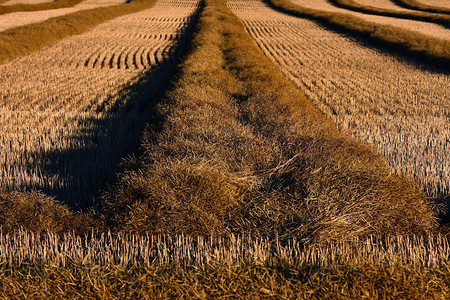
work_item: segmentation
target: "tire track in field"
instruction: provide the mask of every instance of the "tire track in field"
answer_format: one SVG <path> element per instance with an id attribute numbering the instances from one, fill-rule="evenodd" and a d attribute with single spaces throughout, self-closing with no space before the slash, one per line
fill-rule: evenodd
<path id="1" fill-rule="evenodd" d="M 57 17 L 73 13 L 79 11 L 83 10 L 96 8 L 123 4 L 127 2 L 126 0 L 86 0 L 72 7 L 27 12 L 15 12 L 7 14 L 0 15 L 0 32 L 9 29 L 16 27 L 23 26 L 30 24 L 41 22 L 54 17 Z"/>
<path id="2" fill-rule="evenodd" d="M 393 26 L 404 29 L 421 33 L 432 37 L 446 40 L 450 40 L 450 30 L 440 25 L 427 22 L 417 21 L 412 20 L 389 17 L 367 14 L 361 13 L 339 8 L 331 4 L 325 0 L 316 0 L 312 1 L 306 0 L 293 0 L 291 2 L 300 6 L 325 11 L 343 13 L 357 17 L 362 19 L 368 21 L 380 24 Z"/>
<path id="3" fill-rule="evenodd" d="M 406 63 L 395 57 L 367 48 L 344 36 L 331 32 L 311 21 L 286 15 L 272 10 L 259 1 L 246 2 L 233 0 L 228 5 L 243 21 L 249 33 L 268 57 L 279 64 L 285 74 L 298 85 L 315 104 L 319 108 L 342 129 L 346 130 L 363 141 L 375 145 L 378 150 L 386 155 L 393 169 L 411 174 L 427 191 L 429 195 L 439 198 L 448 197 L 450 189 L 450 118 L 450 76 L 421 69 Z"/>
<path id="4" fill-rule="evenodd" d="M 114 178 L 114 171 L 124 153 L 138 142 L 145 122 L 150 118 L 152 102 L 158 98 L 168 84 L 168 76 L 179 61 L 187 43 L 187 32 L 192 31 L 193 18 L 199 7 L 199 0 L 161 0 L 152 8 L 136 13 L 120 17 L 99 25 L 88 32 L 62 40 L 37 52 L 0 65 L 0 126 L 3 130 L 0 139 L 0 184 L 2 188 L 27 190 L 32 189 L 42 190 L 70 204 L 83 207 L 105 182 Z"/>

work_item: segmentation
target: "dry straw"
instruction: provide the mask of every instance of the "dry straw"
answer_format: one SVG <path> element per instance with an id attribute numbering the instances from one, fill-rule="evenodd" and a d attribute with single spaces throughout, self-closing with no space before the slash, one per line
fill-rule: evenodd
<path id="1" fill-rule="evenodd" d="M 0 183 L 3 189 L 14 190 L 41 190 L 72 206 L 86 207 L 107 181 L 113 179 L 122 157 L 138 143 L 146 122 L 151 118 L 152 107 L 167 86 L 169 77 L 184 53 L 198 3 L 189 1 L 185 2 L 161 1 L 152 8 L 117 18 L 99 25 L 88 32 L 65 39 L 35 53 L 1 65 L 0 86 L 2 135 L 0 141 Z"/>
<path id="2" fill-rule="evenodd" d="M 388 54 L 368 48 L 353 40 L 328 30 L 308 20 L 287 16 L 257 1 L 231 1 L 227 4 L 243 21 L 248 31 L 266 55 L 278 64 L 286 75 L 305 92 L 315 105 L 340 127 L 362 140 L 376 146 L 378 150 L 387 156 L 390 165 L 399 172 L 407 172 L 424 187 L 430 197 L 442 199 L 450 193 L 450 159 L 442 153 L 447 153 L 449 148 L 449 129 L 446 117 L 450 110 L 446 99 L 450 98 L 449 75 L 431 70 L 425 70 Z"/>
<path id="3" fill-rule="evenodd" d="M 5 5 L 8 3 L 3 3 L 0 7 L 0 15 L 15 12 L 24 11 L 22 12 L 29 11 L 36 11 L 54 9 L 58 9 L 71 7 L 83 1 L 84 0 L 61 0 L 59 1 L 49 1 L 46 3 L 33 3 L 27 4 L 23 3 L 19 3 L 12 5 Z"/>
<path id="4" fill-rule="evenodd" d="M 266 0 L 273 7 L 284 12 L 297 16 L 310 18 L 332 28 L 342 30 L 349 34 L 352 34 L 365 39 L 370 42 L 380 45 L 386 48 L 399 50 L 406 54 L 405 56 L 419 58 L 423 61 L 438 63 L 442 65 L 443 69 L 448 70 L 450 58 L 450 41 L 446 39 L 438 38 L 414 31 L 396 27 L 392 25 L 380 24 L 372 21 L 368 21 L 363 18 L 383 18 L 380 16 L 370 16 L 366 14 L 361 14 L 365 17 L 357 17 L 347 11 L 344 13 L 329 11 L 307 7 L 303 5 L 298 5 L 286 0 Z M 393 18 L 389 18 L 390 22 L 403 23 L 409 20 L 402 20 Z M 322 0 L 318 2 L 327 4 Z M 415 28 L 419 30 L 422 26 Z M 444 30 L 443 34 L 447 37 Z"/>
<path id="5" fill-rule="evenodd" d="M 448 296 L 448 265 L 449 249 L 447 236 L 427 235 L 434 226 L 433 212 L 415 186 L 405 178 L 390 173 L 382 157 L 369 148 L 343 134 L 298 91 L 264 55 L 246 33 L 243 24 L 227 9 L 224 1 L 207 0 L 199 21 L 190 54 L 182 66 L 178 81 L 159 108 L 159 118 L 145 132 L 142 155 L 129 159 L 118 183 L 105 197 L 109 204 L 102 213 L 106 226 L 120 233 L 93 233 L 79 237 L 73 234 L 33 233 L 7 229 L 0 235 L 0 297 L 17 298 L 31 295 L 35 298 L 98 299 L 195 298 L 244 297 L 248 298 L 305 299 L 405 298 Z M 180 234 L 176 232 L 206 233 L 210 236 Z M 407 233 L 425 233 L 415 237 Z M 46 212 L 34 212 L 37 217 Z M 306 243 L 312 240 L 324 243 Z M 17 215 L 8 219 L 14 221 Z"/>
<path id="6" fill-rule="evenodd" d="M 150 8 L 154 5 L 155 1 L 151 0 L 134 0 L 121 5 L 115 5 L 108 7 L 101 7 L 84 10 L 53 18 L 48 19 L 42 22 L 34 24 L 29 24 L 21 27 L 13 28 L 0 32 L 0 63 L 22 56 L 29 54 L 53 43 L 61 39 L 74 35 L 80 34 L 87 31 L 97 25 L 117 17 Z"/>
<path id="7" fill-rule="evenodd" d="M 372 234 L 427 232 L 435 225 L 434 212 L 416 186 L 406 178 L 391 173 L 383 158 L 369 147 L 340 132 L 280 71 L 256 46 L 239 20 L 221 3 L 217 9 L 207 8 L 203 11 L 193 43 L 194 48 L 182 66 L 180 78 L 159 109 L 160 119 L 164 121 L 157 127 L 149 128 L 143 141 L 145 154 L 129 161 L 131 168 L 121 175 L 120 183 L 105 197 L 110 204 L 106 212 L 106 223 L 116 230 L 137 233 L 157 233 L 226 234 L 232 232 L 252 232 L 258 235 L 274 237 L 278 231 L 280 239 L 296 237 L 306 240 L 324 240 L 343 239 Z"/>
<path id="8" fill-rule="evenodd" d="M 398 4 L 408 8 L 417 10 L 430 12 L 435 13 L 443 13 L 450 14 L 450 4 L 448 3 L 444 3 L 443 1 L 439 0 L 393 0 Z"/>
<path id="9" fill-rule="evenodd" d="M 443 25 L 448 28 L 450 27 L 450 16 L 445 14 L 438 15 L 433 13 L 421 12 L 410 10 L 400 8 L 402 7 L 395 6 L 393 2 L 389 1 L 383 1 L 379 7 L 375 7 L 369 2 L 364 5 L 359 2 L 361 1 L 349 0 L 331 0 L 330 2 L 335 5 L 343 8 L 364 13 L 373 14 L 398 18 L 417 20 L 428 22 L 432 22 Z M 393 5 L 393 10 L 389 5 L 389 8 L 384 8 L 385 3 Z"/>

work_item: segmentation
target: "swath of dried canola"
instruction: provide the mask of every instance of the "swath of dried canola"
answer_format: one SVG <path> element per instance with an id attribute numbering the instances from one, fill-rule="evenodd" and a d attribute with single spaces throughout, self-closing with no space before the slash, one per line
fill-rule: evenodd
<path id="1" fill-rule="evenodd" d="M 450 150 L 450 130 L 449 126 L 450 106 L 450 76 L 423 70 L 407 64 L 393 57 L 365 47 L 341 35 L 328 31 L 312 22 L 298 18 L 290 17 L 272 10 L 258 1 L 245 2 L 232 0 L 228 5 L 243 21 L 248 31 L 266 55 L 279 64 L 285 74 L 299 86 L 330 119 L 346 130 L 362 140 L 375 145 L 379 151 L 387 156 L 392 167 L 410 174 L 427 189 L 430 196 L 437 197 L 445 197 L 450 192 L 450 160 L 447 154 Z"/>
<path id="2" fill-rule="evenodd" d="M 84 0 L 63 0 L 51 1 L 39 2 L 29 1 L 29 3 L 14 3 L 6 5 L 5 4 L 10 2 L 7 0 L 0 0 L 0 15 L 16 12 L 20 12 L 21 11 L 26 12 L 48 10 L 55 9 L 68 8 L 72 7 L 78 4 Z"/>
<path id="3" fill-rule="evenodd" d="M 8 2 L 8 0 L 2 4 L 1 5 L 7 6 L 11 5 L 22 4 L 37 4 L 51 2 L 55 1 L 53 0 L 9 0 Z"/>
<path id="4" fill-rule="evenodd" d="M 180 41 L 183 32 L 190 23 L 192 15 L 199 7 L 198 1 L 161 0 L 151 9 L 121 17 L 100 25 L 87 33 L 69 38 L 28 56 L 0 65 L 0 125 L 2 132 L 0 139 L 0 186 L 17 189 L 33 188 L 43 190 L 66 201 L 83 205 L 106 179 L 113 177 L 113 170 L 129 145 L 139 138 L 143 121 L 149 118 L 145 109 L 154 91 L 144 99 L 135 99 L 135 93 L 140 80 L 145 74 L 151 87 L 157 90 L 166 85 L 165 78 L 159 78 L 161 71 L 151 72 L 158 65 L 173 65 L 179 62 L 185 42 Z"/>
<path id="5" fill-rule="evenodd" d="M 448 8 L 450 11 L 450 1 L 448 0 L 414 0 L 417 2 L 421 4 L 427 5 L 428 6 L 441 7 Z"/>
<path id="6" fill-rule="evenodd" d="M 442 13 L 439 14 L 422 11 L 413 10 L 404 8 L 400 6 L 396 6 L 392 1 L 376 2 L 377 6 L 370 5 L 370 2 L 366 1 L 359 2 L 354 0 L 328 0 L 328 2 L 336 6 L 353 11 L 369 14 L 377 15 L 396 18 L 404 19 L 408 19 L 417 21 L 421 21 L 433 23 L 441 25 L 448 29 L 450 26 L 450 16 L 446 14 Z"/>
<path id="7" fill-rule="evenodd" d="M 401 7 L 397 5 L 390 0 L 355 0 L 353 1 L 361 5 L 368 6 L 385 9 L 408 12 L 415 12 L 417 11 Z"/>
<path id="8" fill-rule="evenodd" d="M 73 13 L 82 10 L 115 5 L 119 5 L 128 2 L 124 0 L 86 0 L 72 7 L 55 9 L 38 11 L 26 12 L 15 12 L 3 15 L 0 15 L 0 31 L 3 31 L 12 28 L 40 22 L 51 18 L 65 15 Z"/>
<path id="9" fill-rule="evenodd" d="M 317 0 L 313 1 L 305 0 L 292 0 L 292 3 L 305 7 L 335 13 L 343 13 L 357 17 L 367 21 L 369 21 L 380 24 L 394 26 L 400 28 L 417 32 L 436 38 L 450 40 L 450 32 L 442 26 L 426 22 L 403 19 L 361 13 L 339 8 L 331 4 L 325 0 Z"/>

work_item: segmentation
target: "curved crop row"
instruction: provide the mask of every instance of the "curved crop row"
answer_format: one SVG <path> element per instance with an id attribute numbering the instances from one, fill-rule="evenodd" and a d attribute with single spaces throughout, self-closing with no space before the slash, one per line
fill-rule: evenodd
<path id="1" fill-rule="evenodd" d="M 303 90 L 312 101 L 332 120 L 342 129 L 350 132 L 361 140 L 375 145 L 380 152 L 386 155 L 391 166 L 398 171 L 409 173 L 427 190 L 429 195 L 436 198 L 446 198 L 450 193 L 450 160 L 446 154 L 450 151 L 450 131 L 448 125 L 448 116 L 450 112 L 450 76 L 420 69 L 386 54 L 367 48 L 352 40 L 328 30 L 308 20 L 287 16 L 271 9 L 258 1 L 249 2 L 233 1 L 228 4 L 245 24 L 249 33 L 268 57 L 279 64 L 285 74 Z"/>
<path id="2" fill-rule="evenodd" d="M 77 4 L 84 0 L 60 0 L 58 1 L 51 1 L 53 2 L 48 1 L 43 3 L 19 3 L 11 5 L 6 5 L 5 6 L 6 2 L 0 5 L 0 15 L 7 14 L 15 12 L 30 12 L 43 10 L 47 10 L 67 8 L 72 7 Z"/>
<path id="3" fill-rule="evenodd" d="M 415 10 L 409 9 L 398 5 L 391 0 L 354 0 L 352 1 L 362 6 L 369 6 L 377 8 L 384 9 L 399 11 L 406 12 L 418 12 Z"/>
<path id="4" fill-rule="evenodd" d="M 318 0 L 314 1 L 304 0 L 290 0 L 292 3 L 305 8 L 333 14 L 339 13 L 340 14 L 345 14 L 379 25 L 383 25 L 419 33 L 437 39 L 450 40 L 449 30 L 439 25 L 421 21 L 412 20 L 396 18 L 391 16 L 379 16 L 370 14 L 362 13 L 340 8 L 332 4 L 326 0 Z"/>
<path id="5" fill-rule="evenodd" d="M 97 25 L 117 17 L 144 10 L 153 6 L 155 0 L 134 0 L 124 4 L 88 9 L 61 16 L 48 19 L 38 23 L 12 28 L 0 32 L 0 63 L 31 53 L 64 38 L 85 32 Z"/>
<path id="6" fill-rule="evenodd" d="M 2 132 L 0 139 L 0 183 L 3 189 L 39 189 L 54 195 L 68 204 L 83 206 L 89 203 L 102 184 L 113 176 L 122 155 L 138 140 L 144 123 L 150 116 L 150 108 L 167 83 L 167 74 L 177 64 L 185 46 L 185 33 L 199 4 L 195 1 L 183 1 L 161 0 L 151 9 L 121 17 L 100 25 L 84 34 L 70 37 L 30 55 L 0 65 L 0 125 Z M 96 65 L 91 61 L 95 54 L 99 55 Z M 140 60 L 148 54 L 149 60 Z M 171 5 L 180 2 L 188 5 Z"/>
<path id="7" fill-rule="evenodd" d="M 48 19 L 66 15 L 79 11 L 101 7 L 111 6 L 124 4 L 127 2 L 124 0 L 112 1 L 98 1 L 86 0 L 77 4 L 72 7 L 28 12 L 17 12 L 1 15 L 0 16 L 0 32 L 9 29 L 16 27 L 24 26 L 29 24 L 38 23 L 44 21 Z"/>
<path id="8" fill-rule="evenodd" d="M 9 6 L 9 5 L 24 4 L 38 4 L 50 2 L 52 2 L 55 0 L 1 0 L 0 3 L 0 5 Z"/>
<path id="9" fill-rule="evenodd" d="M 407 8 L 424 11 L 436 13 L 445 13 L 449 14 L 450 12 L 450 3 L 446 0 L 391 0 L 394 1 L 398 4 L 403 6 Z"/>
<path id="10" fill-rule="evenodd" d="M 306 2 L 303 0 L 297 0 L 306 5 L 313 5 L 315 3 L 316 8 L 312 8 L 298 5 L 286 0 L 266 0 L 270 5 L 275 8 L 286 13 L 296 16 L 305 17 L 319 22 L 334 29 L 342 30 L 349 34 L 364 38 L 368 41 L 386 47 L 399 50 L 409 58 L 412 56 L 428 62 L 439 63 L 445 69 L 450 68 L 450 41 L 446 39 L 441 39 L 410 30 L 406 30 L 392 25 L 385 25 L 363 19 L 347 13 L 348 11 L 344 10 L 346 13 L 334 12 L 337 8 L 333 6 L 327 11 L 320 8 L 328 5 L 322 0 L 318 2 Z M 362 14 L 366 18 L 386 18 L 390 22 L 416 22 L 426 24 L 426 26 L 440 26 L 433 24 L 408 20 L 403 20 L 392 18 Z M 434 36 L 444 36 L 448 38 L 447 30 L 434 27 L 436 30 Z M 423 28 L 420 25 L 418 29 Z M 431 31 L 435 30 L 430 28 Z"/>
<path id="11" fill-rule="evenodd" d="M 425 5 L 437 7 L 444 7 L 450 10 L 450 1 L 448 0 L 416 0 L 416 1 Z"/>
<path id="12" fill-rule="evenodd" d="M 354 0 L 330 0 L 328 1 L 336 6 L 353 11 L 365 13 L 391 17 L 398 18 L 415 20 L 419 21 L 432 22 L 443 25 L 447 28 L 450 28 L 450 16 L 443 14 L 438 15 L 431 13 L 414 11 L 412 10 L 403 9 L 399 7 L 395 9 L 390 9 L 375 7 L 369 4 L 367 5 L 363 5 L 358 2 Z"/>

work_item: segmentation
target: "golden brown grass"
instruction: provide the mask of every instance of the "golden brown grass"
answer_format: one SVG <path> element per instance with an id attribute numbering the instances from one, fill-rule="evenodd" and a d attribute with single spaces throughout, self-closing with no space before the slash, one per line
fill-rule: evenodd
<path id="1" fill-rule="evenodd" d="M 446 236 L 430 235 L 435 224 L 433 212 L 415 186 L 403 177 L 389 173 L 382 157 L 366 146 L 343 134 L 298 91 L 264 55 L 245 32 L 244 27 L 221 0 L 206 0 L 190 53 L 173 88 L 159 108 L 159 114 L 144 134 L 142 155 L 127 160 L 119 184 L 104 196 L 110 203 L 102 212 L 105 225 L 119 233 L 95 233 L 79 236 L 73 234 L 59 235 L 43 232 L 50 225 L 35 233 L 19 230 L 15 225 L 0 234 L 0 298 L 59 298 L 70 299 L 91 298 L 110 299 L 197 298 L 205 299 L 218 297 L 323 299 L 448 297 L 449 291 L 449 242 Z M 35 195 L 4 194 L 12 214 L 7 219 L 16 224 L 21 214 L 14 206 L 14 197 L 37 199 Z M 47 224 L 61 224 L 40 209 L 33 213 Z M 175 235 L 178 231 L 214 235 L 210 236 Z M 415 233 L 420 235 L 394 236 L 390 235 Z M 223 234 L 235 231 L 249 234 Z M 93 224 L 78 222 L 86 228 Z M 325 243 L 306 243 L 312 240 Z"/>
<path id="2" fill-rule="evenodd" d="M 445 3 L 445 0 L 439 0 L 439 2 L 435 0 L 393 0 L 398 4 L 408 8 L 413 9 L 430 12 L 437 13 L 444 13 L 449 14 L 450 12 L 450 3 Z"/>
<path id="3" fill-rule="evenodd" d="M 410 10 L 406 11 L 402 11 L 371 6 L 372 5 L 362 5 L 356 1 L 352 0 L 330 0 L 331 3 L 339 7 L 355 11 L 366 13 L 392 17 L 409 19 L 430 22 L 434 22 L 446 26 L 448 29 L 450 26 L 450 16 L 444 14 L 440 15 L 434 14 L 433 13 L 419 12 Z"/>
<path id="4" fill-rule="evenodd" d="M 412 56 L 427 61 L 438 63 L 445 69 L 449 69 L 450 53 L 450 41 L 445 39 L 434 38 L 421 33 L 396 27 L 392 25 L 379 24 L 356 17 L 348 13 L 342 13 L 311 8 L 295 4 L 290 1 L 284 0 L 266 0 L 272 7 L 295 16 L 306 17 L 332 28 L 341 30 L 349 34 L 352 34 L 384 47 L 402 51 L 408 57 Z M 404 20 L 396 19 L 403 22 L 408 20 Z M 377 16 L 369 16 L 372 18 Z M 390 18 L 394 22 L 394 18 Z M 378 18 L 383 18 L 379 15 Z M 423 26 L 419 26 L 418 29 Z"/>
<path id="5" fill-rule="evenodd" d="M 450 40 L 448 29 L 438 24 L 416 20 L 371 14 L 359 12 L 338 7 L 327 0 L 317 0 L 313 2 L 306 0 L 292 0 L 292 3 L 300 6 L 304 8 L 312 9 L 334 14 L 338 13 L 342 15 L 349 15 L 377 25 L 384 25 L 399 29 L 403 29 L 408 31 L 425 35 L 430 38 L 434 38 L 446 40 Z"/>
<path id="6" fill-rule="evenodd" d="M 71 7 L 47 10 L 34 11 L 30 12 L 19 12 L 9 13 L 4 15 L 0 15 L 0 31 L 2 31 L 16 27 L 24 26 L 29 24 L 38 23 L 44 21 L 48 19 L 70 14 L 78 11 L 100 7 L 111 6 L 125 4 L 124 0 L 105 1 L 91 0 L 84 0 L 78 4 Z"/>
<path id="7" fill-rule="evenodd" d="M 161 1 L 152 8 L 111 20 L 95 27 L 88 32 L 65 39 L 30 55 L 0 65 L 0 105 L 2 134 L 0 138 L 0 184 L 2 189 L 19 190 L 37 189 L 54 196 L 69 205 L 84 207 L 89 204 L 102 186 L 113 178 L 123 155 L 139 142 L 145 123 L 149 119 L 154 102 L 160 97 L 168 83 L 168 78 L 183 54 L 193 14 L 198 8 L 198 1 Z"/>
<path id="8" fill-rule="evenodd" d="M 0 223 L 2 232 L 15 232 L 19 229 L 37 234 L 51 232 L 58 234 L 73 232 L 76 234 L 84 234 L 89 232 L 90 228 L 94 226 L 93 220 L 85 214 L 72 214 L 64 204 L 56 202 L 51 198 L 38 193 L 20 193 L 16 192 L 8 193 L 0 191 Z M 6 250 L 2 249 L 1 253 L 4 254 L 16 255 L 18 253 L 13 249 Z M 40 245 L 36 243 L 36 248 Z M 4 261 L 2 257 L 1 261 Z"/>
<path id="9" fill-rule="evenodd" d="M 129 3 L 107 7 L 101 7 L 80 11 L 66 15 L 52 18 L 36 24 L 31 24 L 20 27 L 13 28 L 0 32 L 0 63 L 31 53 L 64 38 L 85 32 L 97 25 L 117 17 L 146 9 L 152 7 L 155 1 L 151 0 L 134 0 Z"/>
<path id="10" fill-rule="evenodd" d="M 398 11 L 417 12 L 417 11 L 410 9 L 402 7 L 396 4 L 391 0 L 352 0 L 360 5 L 370 7 L 368 6 L 384 9 L 386 9 Z"/>
<path id="11" fill-rule="evenodd" d="M 425 5 L 437 7 L 442 7 L 446 8 L 450 10 L 450 1 L 448 0 L 416 0 L 416 1 Z"/>
<path id="12" fill-rule="evenodd" d="M 424 188 L 430 197 L 443 199 L 450 194 L 450 159 L 444 154 L 450 150 L 448 121 L 446 116 L 450 113 L 450 108 L 446 101 L 450 96 L 450 75 L 419 68 L 394 57 L 366 47 L 355 41 L 339 34 L 334 33 L 311 21 L 286 15 L 275 11 L 258 1 L 231 1 L 227 3 L 246 25 L 247 30 L 267 56 L 278 64 L 286 75 L 305 92 L 315 105 L 340 127 L 362 140 L 375 145 L 379 151 L 387 156 L 389 163 L 394 169 L 411 174 Z"/>
<path id="13" fill-rule="evenodd" d="M 264 55 L 245 32 L 244 25 L 220 2 L 216 7 L 206 8 L 202 14 L 198 30 L 193 42 L 194 49 L 182 67 L 182 75 L 159 109 L 160 119 L 164 121 L 155 129 L 149 129 L 144 140 L 145 155 L 129 160 L 131 168 L 121 175 L 120 183 L 105 197 L 110 203 L 106 212 L 106 223 L 116 230 L 137 233 L 160 233 L 225 234 L 231 232 L 250 232 L 265 236 L 295 237 L 318 240 L 341 239 L 372 234 L 425 232 L 435 226 L 433 212 L 415 185 L 402 176 L 392 174 L 381 156 L 369 147 L 341 133 Z"/>
<path id="14" fill-rule="evenodd" d="M 35 11 L 44 10 L 57 9 L 71 7 L 83 1 L 84 0 L 61 0 L 57 1 L 50 2 L 33 4 L 23 4 L 5 5 L 5 2 L 0 8 L 0 15 L 14 12 L 25 11 Z"/>
<path id="15" fill-rule="evenodd" d="M 304 246 L 292 239 L 289 244 L 282 245 L 266 240 L 257 240 L 242 236 L 235 236 L 227 239 L 180 236 L 149 236 L 145 237 L 127 236 L 95 235 L 84 238 L 70 236 L 38 235 L 21 232 L 10 236 L 0 236 L 0 279 L 0 296 L 4 298 L 29 297 L 36 299 L 52 298 L 77 299 L 85 298 L 118 299 L 193 298 L 208 299 L 226 296 L 242 298 L 293 299 L 353 299 L 363 297 L 374 299 L 446 299 L 449 295 L 449 253 L 448 238 L 438 237 L 429 240 L 400 237 L 383 240 L 371 239 L 342 243 Z"/>
<path id="16" fill-rule="evenodd" d="M 49 2 L 53 2 L 55 0 L 1 0 L 0 3 L 0 5 L 6 5 L 4 6 L 19 4 L 37 4 Z"/>

